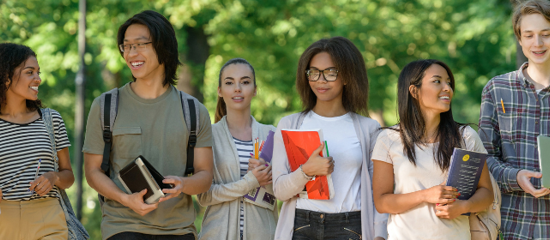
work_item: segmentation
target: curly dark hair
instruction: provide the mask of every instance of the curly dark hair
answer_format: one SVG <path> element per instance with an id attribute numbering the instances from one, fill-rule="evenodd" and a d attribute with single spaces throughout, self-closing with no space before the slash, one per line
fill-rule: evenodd
<path id="1" fill-rule="evenodd" d="M 0 43 L 0 106 L 7 104 L 7 91 L 11 85 L 15 81 L 9 81 L 9 79 L 12 79 L 15 74 L 15 69 L 25 62 L 28 58 L 32 56 L 36 57 L 36 53 L 31 49 L 27 46 L 18 44 L 10 43 Z M 31 111 L 37 110 L 43 107 L 41 100 L 37 99 L 38 100 L 26 100 L 26 107 Z"/>

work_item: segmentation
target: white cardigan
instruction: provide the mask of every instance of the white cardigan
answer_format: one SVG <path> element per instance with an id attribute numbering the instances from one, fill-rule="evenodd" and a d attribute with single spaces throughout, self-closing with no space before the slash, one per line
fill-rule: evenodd
<path id="1" fill-rule="evenodd" d="M 225 115 L 220 121 L 212 125 L 212 132 L 214 141 L 213 154 L 214 158 L 213 183 L 207 192 L 197 195 L 199 204 L 207 207 L 204 216 L 201 230 L 199 234 L 199 239 L 210 239 L 217 240 L 221 239 L 234 240 L 240 240 L 240 229 L 239 224 L 241 200 L 245 194 L 260 186 L 256 178 L 250 170 L 241 180 L 238 153 L 232 136 L 228 128 Z M 244 204 L 244 229 L 243 234 L 244 240 L 267 239 L 273 239 L 277 220 L 277 207 L 271 210 L 251 204 L 245 201 Z M 261 124 L 252 117 L 252 135 L 253 139 L 258 138 L 261 140 L 266 140 L 269 130 L 275 131 L 274 126 Z"/>
<path id="2" fill-rule="evenodd" d="M 296 206 L 297 195 L 304 187 L 308 180 L 304 177 L 300 171 L 291 172 L 281 133 L 281 129 L 299 129 L 303 121 L 305 114 L 301 113 L 297 113 L 285 117 L 280 120 L 274 139 L 274 152 L 272 161 L 273 171 L 273 185 L 275 197 L 283 202 L 275 235 L 275 240 L 287 240 L 292 239 L 294 228 L 294 221 Z M 371 155 L 379 132 L 380 124 L 374 120 L 351 112 L 351 114 L 356 132 L 361 145 L 363 160 L 361 175 L 361 209 L 362 239 L 367 240 L 373 240 L 377 235 L 387 240 L 387 223 L 388 215 L 378 213 L 375 208 L 372 193 L 372 184 L 373 164 L 371 160 Z"/>

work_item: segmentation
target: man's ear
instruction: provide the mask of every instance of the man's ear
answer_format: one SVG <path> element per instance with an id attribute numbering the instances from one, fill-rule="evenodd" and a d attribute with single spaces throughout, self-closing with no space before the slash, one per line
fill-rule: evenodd
<path id="1" fill-rule="evenodd" d="M 413 85 L 410 85 L 409 87 L 409 91 L 412 97 L 416 99 L 417 99 L 417 87 Z"/>

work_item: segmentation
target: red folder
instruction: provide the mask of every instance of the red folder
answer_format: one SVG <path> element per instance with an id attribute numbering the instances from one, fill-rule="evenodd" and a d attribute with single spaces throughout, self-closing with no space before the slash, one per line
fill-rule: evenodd
<path id="1" fill-rule="evenodd" d="M 311 155 L 322 143 L 322 132 L 320 129 L 314 130 L 297 130 L 285 129 L 281 131 L 291 171 L 295 171 L 303 164 L 305 164 Z M 305 190 L 299 194 L 299 197 L 310 199 L 325 200 L 332 199 L 334 195 L 334 188 L 332 183 L 331 174 L 324 176 L 318 176 L 313 180 L 306 183 Z M 326 156 L 326 148 L 322 151 L 321 156 Z"/>

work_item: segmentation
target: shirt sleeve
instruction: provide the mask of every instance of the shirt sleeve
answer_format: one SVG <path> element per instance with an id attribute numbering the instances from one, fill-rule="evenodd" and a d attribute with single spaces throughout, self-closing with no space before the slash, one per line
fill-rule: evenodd
<path id="1" fill-rule="evenodd" d="M 93 102 L 90 110 L 88 116 L 86 128 L 84 143 L 82 152 L 87 153 L 94 154 L 98 154 L 102 155 L 103 153 L 105 143 L 103 139 L 102 130 L 100 110 L 100 102 L 98 96 Z"/>
<path id="2" fill-rule="evenodd" d="M 197 142 L 195 147 L 197 148 L 206 147 L 212 147 L 213 145 L 212 133 L 210 116 L 208 112 L 208 111 L 203 104 L 198 104 L 199 106 L 199 129 L 197 135 Z"/>
<path id="3" fill-rule="evenodd" d="M 491 80 L 484 89 L 482 95 L 482 100 L 480 112 L 479 129 L 479 136 L 488 154 L 487 163 L 490 171 L 497 182 L 502 193 L 517 191 L 523 191 L 517 182 L 517 174 L 520 170 L 503 161 L 502 156 L 501 141 L 500 130 L 498 120 L 497 106 L 495 106 L 495 101 L 492 96 L 493 86 Z"/>
<path id="4" fill-rule="evenodd" d="M 390 153 L 390 140 L 388 136 L 388 131 L 394 131 L 392 130 L 385 129 L 379 134 L 374 147 L 371 158 L 372 160 L 376 160 L 385 162 L 393 165 L 393 162 L 389 153 Z"/>
<path id="5" fill-rule="evenodd" d="M 57 111 L 53 110 L 52 111 L 53 124 L 54 130 L 54 134 L 56 145 L 56 151 L 59 151 L 70 146 L 71 146 L 70 142 L 68 138 L 65 125 L 63 120 L 61 116 Z"/>

